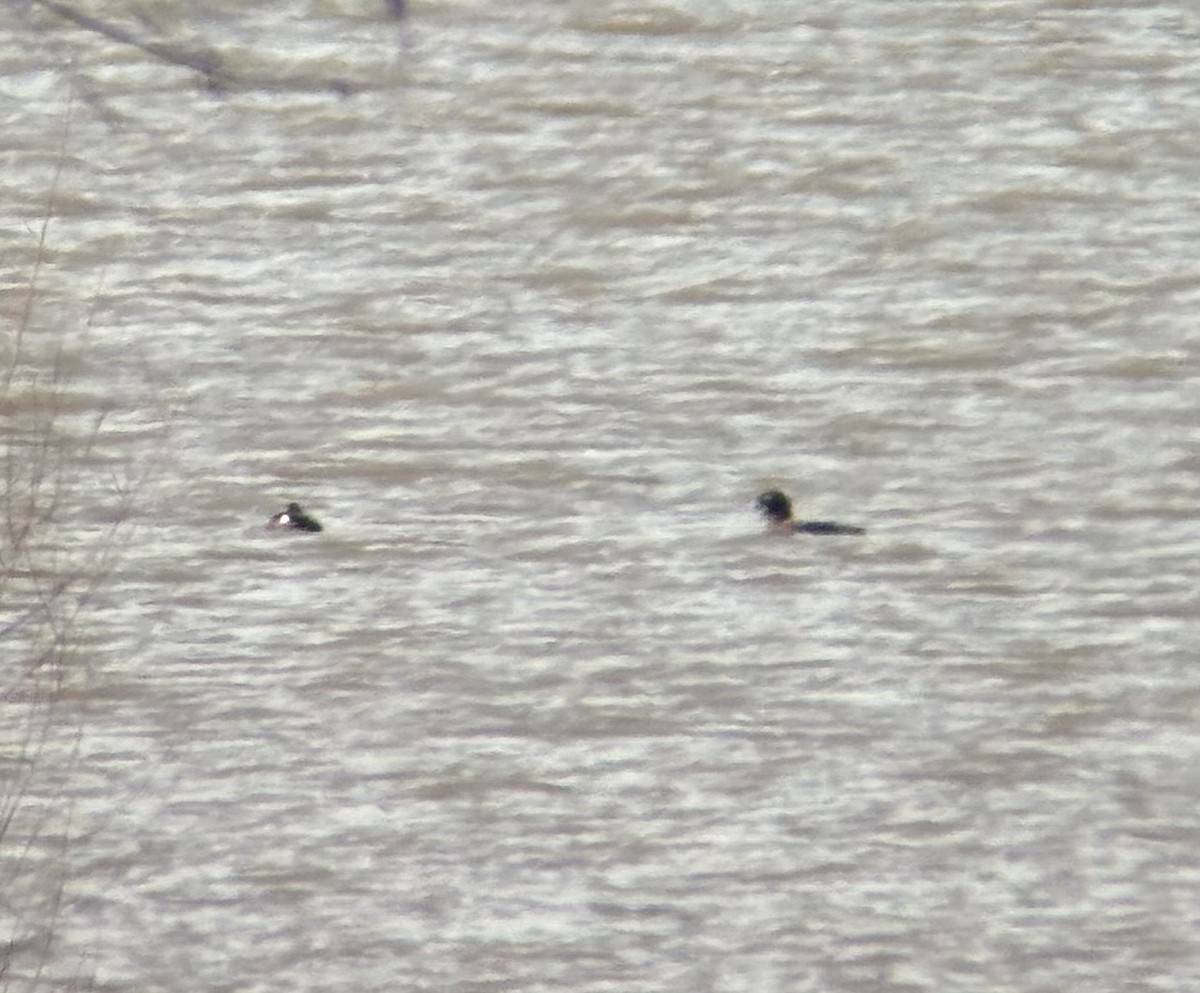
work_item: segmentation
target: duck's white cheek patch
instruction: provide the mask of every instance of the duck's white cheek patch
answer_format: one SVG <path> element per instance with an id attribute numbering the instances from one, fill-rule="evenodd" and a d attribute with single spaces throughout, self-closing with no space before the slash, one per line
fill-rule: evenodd
<path id="1" fill-rule="evenodd" d="M 278 524 L 281 526 L 287 526 L 290 522 L 290 517 L 286 514 L 281 514 L 278 520 Z"/>

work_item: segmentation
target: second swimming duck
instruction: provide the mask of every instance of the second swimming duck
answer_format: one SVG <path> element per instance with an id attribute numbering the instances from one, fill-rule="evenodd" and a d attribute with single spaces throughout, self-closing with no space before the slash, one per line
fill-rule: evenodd
<path id="1" fill-rule="evenodd" d="M 830 521 L 797 521 L 793 519 L 793 509 L 789 497 L 780 490 L 769 490 L 759 495 L 755 501 L 756 508 L 768 519 L 771 530 L 787 533 L 801 533 L 817 535 L 865 535 L 865 529 Z"/>
<path id="2" fill-rule="evenodd" d="M 270 528 L 283 528 L 308 532 L 319 532 L 323 530 L 322 525 L 314 518 L 305 513 L 300 505 L 294 501 L 287 505 L 285 510 L 271 517 L 266 525 Z"/>

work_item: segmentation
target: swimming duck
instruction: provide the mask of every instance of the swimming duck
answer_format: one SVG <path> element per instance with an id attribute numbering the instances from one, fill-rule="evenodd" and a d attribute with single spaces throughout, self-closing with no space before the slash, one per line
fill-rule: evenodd
<path id="1" fill-rule="evenodd" d="M 323 530 L 321 525 L 317 520 L 305 513 L 300 505 L 294 501 L 287 505 L 285 510 L 271 517 L 267 524 L 268 528 L 282 528 L 310 532 L 319 532 Z"/>
<path id="2" fill-rule="evenodd" d="M 755 506 L 768 519 L 771 530 L 786 533 L 801 533 L 817 535 L 860 535 L 865 533 L 865 529 L 829 521 L 794 521 L 791 500 L 781 490 L 769 490 L 759 495 L 755 501 Z"/>

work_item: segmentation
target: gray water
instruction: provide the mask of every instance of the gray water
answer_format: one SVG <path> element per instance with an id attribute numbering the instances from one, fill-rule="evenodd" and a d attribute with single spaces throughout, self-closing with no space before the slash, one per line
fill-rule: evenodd
<path id="1" fill-rule="evenodd" d="M 1191 5 L 857 0 L 503 4 L 426 0 L 401 27 L 370 3 L 153 7 L 164 38 L 221 51 L 240 72 L 283 82 L 211 89 L 197 75 L 33 9 L 10 5 L 0 55 L 4 188 L 0 242 L 9 300 L 27 283 L 47 196 L 53 204 L 30 341 L 67 339 L 73 410 L 108 410 L 73 524 L 104 522 L 132 479 L 133 527 L 84 624 L 89 674 L 76 763 L 62 769 L 70 877 L 44 984 L 85 976 L 98 990 L 819 991 L 1173 991 L 1200 988 L 1200 672 L 1196 642 L 1200 180 L 1200 18 Z M 866 526 L 865 539 L 765 535 L 750 502 L 767 485 L 790 490 L 805 515 Z M 319 536 L 267 533 L 262 523 L 295 498 L 326 524 Z M 121 2 L 88 11 L 158 37 Z"/>

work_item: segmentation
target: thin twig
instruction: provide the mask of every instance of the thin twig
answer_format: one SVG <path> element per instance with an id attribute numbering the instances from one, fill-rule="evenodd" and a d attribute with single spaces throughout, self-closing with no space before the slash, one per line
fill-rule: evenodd
<path id="1" fill-rule="evenodd" d="M 309 77 L 287 75 L 278 77 L 237 71 L 226 66 L 221 55 L 213 50 L 198 50 L 142 37 L 129 30 L 82 12 L 58 0 L 32 0 L 38 5 L 83 28 L 113 40 L 136 48 L 166 63 L 190 69 L 204 76 L 210 88 L 221 90 L 234 87 L 276 89 L 327 90 L 342 96 L 348 95 L 355 89 L 348 81 L 339 79 L 315 80 Z"/>
<path id="2" fill-rule="evenodd" d="M 40 272 L 45 260 L 48 230 L 54 213 L 54 200 L 58 193 L 66 159 L 73 111 L 74 91 L 68 94 L 66 111 L 52 178 L 47 194 L 32 268 L 25 297 L 15 330 L 10 358 L 0 383 L 0 395 L 7 393 L 21 358 L 25 330 L 31 322 L 35 298 L 35 290 Z"/>

